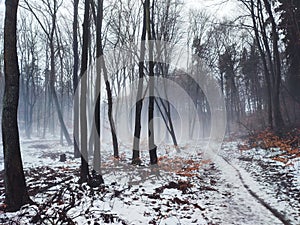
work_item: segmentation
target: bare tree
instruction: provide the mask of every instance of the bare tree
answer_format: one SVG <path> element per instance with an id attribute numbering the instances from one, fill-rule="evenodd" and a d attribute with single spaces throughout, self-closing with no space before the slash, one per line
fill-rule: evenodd
<path id="1" fill-rule="evenodd" d="M 80 109 L 80 141 L 81 159 L 80 182 L 83 183 L 88 181 L 89 173 L 88 161 L 87 142 L 87 117 L 86 106 L 87 82 L 84 77 L 87 72 L 88 56 L 89 34 L 89 23 L 90 19 L 89 15 L 90 11 L 90 0 L 85 0 L 84 18 L 83 27 L 83 42 L 82 49 L 81 68 L 80 73 L 81 81 L 80 104 L 79 103 Z"/>
<path id="2" fill-rule="evenodd" d="M 147 13 L 146 5 L 144 2 L 143 4 L 144 11 L 143 16 L 143 25 L 141 37 L 141 46 L 139 62 L 139 74 L 138 89 L 136 98 L 135 117 L 134 137 L 133 138 L 133 147 L 132 164 L 139 164 L 141 163 L 140 154 L 140 145 L 141 125 L 141 115 L 143 104 L 143 100 L 142 96 L 143 90 L 143 80 L 145 76 L 144 71 L 144 65 L 146 46 L 145 47 L 146 33 L 146 26 L 147 20 L 146 11 Z"/>
<path id="3" fill-rule="evenodd" d="M 272 81 L 273 87 L 272 98 L 273 102 L 274 124 L 275 128 L 278 129 L 282 128 L 284 126 L 284 122 L 282 116 L 280 106 L 280 99 L 281 81 L 282 77 L 281 70 L 281 64 L 278 41 L 279 43 L 279 37 L 278 30 L 273 13 L 270 2 L 268 0 L 264 0 L 264 2 L 265 8 L 269 16 L 269 18 L 271 22 L 271 28 L 272 32 L 271 35 L 272 39 L 273 57 L 273 77 Z"/>
<path id="4" fill-rule="evenodd" d="M 33 124 L 34 108 L 40 94 L 41 94 L 38 85 L 38 81 L 40 77 L 40 71 L 38 63 L 38 33 L 34 26 L 32 22 L 32 18 L 28 18 L 21 14 L 21 22 L 19 30 L 18 41 L 18 48 L 20 52 L 20 65 L 21 81 L 20 85 L 21 95 L 22 101 L 20 106 L 24 112 L 24 124 L 25 134 L 27 138 L 30 138 L 33 130 Z"/>
<path id="5" fill-rule="evenodd" d="M 78 85 L 79 56 L 78 49 L 78 10 L 79 0 L 74 0 L 73 24 L 73 52 L 74 56 L 73 67 L 73 89 L 74 93 L 75 93 Z M 78 108 L 74 107 L 74 111 L 73 130 L 74 152 L 74 156 L 76 158 L 80 158 L 80 153 L 77 141 L 76 142 L 75 134 L 79 134 L 79 113 Z M 74 105 L 77 106 L 79 101 L 75 94 L 74 94 L 75 99 L 74 100 Z"/>
<path id="6" fill-rule="evenodd" d="M 154 94 L 154 67 L 155 65 L 153 59 L 153 41 L 151 29 L 150 6 L 150 0 L 146 0 L 145 2 L 145 6 L 146 22 L 146 27 L 148 39 L 149 51 L 149 96 L 148 117 L 148 143 L 150 159 L 150 164 L 157 164 L 158 161 L 157 156 L 157 146 L 155 145 L 154 122 L 153 120 L 154 116 L 154 103 L 155 99 Z M 153 0 L 154 4 L 155 0 Z"/>
<path id="7" fill-rule="evenodd" d="M 253 29 L 255 34 L 256 40 L 263 64 L 264 68 L 265 79 L 267 84 L 268 96 L 268 114 L 269 126 L 272 128 L 279 129 L 284 126 L 284 124 L 281 113 L 280 104 L 280 86 L 282 77 L 281 72 L 281 63 L 278 44 L 279 38 L 277 26 L 272 10 L 270 3 L 264 0 L 263 1 L 259 0 L 256 1 L 252 0 L 250 1 L 242 1 L 246 8 L 250 11 L 253 25 Z M 264 9 L 268 15 L 268 19 L 265 19 Z M 269 32 L 268 25 L 270 24 L 271 33 L 267 33 Z M 270 44 L 269 37 L 271 40 L 271 47 Z M 267 20 L 271 22 L 267 23 Z"/>
<path id="8" fill-rule="evenodd" d="M 38 7 L 34 7 L 29 4 L 27 0 L 25 0 L 25 2 L 29 10 L 34 16 L 44 32 L 47 37 L 49 43 L 50 53 L 50 70 L 49 89 L 53 98 L 56 108 L 59 121 L 65 137 L 67 141 L 68 144 L 71 145 L 72 141 L 70 137 L 64 121 L 61 109 L 55 88 L 56 75 L 55 60 L 55 32 L 57 25 L 57 14 L 58 10 L 62 3 L 55 0 L 52 2 L 48 0 L 44 2 L 46 4 L 45 8 L 46 12 L 50 15 L 51 21 L 50 21 L 46 18 L 45 21 L 46 24 L 43 24 L 41 20 L 38 16 L 36 12 L 36 11 L 40 13 L 45 17 L 47 17 L 45 15 L 43 11 Z"/>
<path id="9" fill-rule="evenodd" d="M 17 39 L 16 32 L 17 16 L 18 0 L 7 0 L 6 3 L 5 22 L 4 29 L 4 60 L 5 82 L 5 87 L 3 100 L 2 123 L 2 134 L 4 154 L 5 184 L 5 201 L 8 211 L 17 211 L 23 205 L 31 202 L 27 191 L 20 150 L 19 135 L 17 119 L 18 104 L 19 98 L 19 78 L 20 76 L 18 64 L 17 49 L 16 43 Z"/>
<path id="10" fill-rule="evenodd" d="M 155 0 L 157 1 L 153 1 L 152 6 L 151 16 L 152 40 L 155 40 L 155 45 L 158 57 L 160 58 L 158 62 L 155 63 L 155 70 L 158 76 L 163 76 L 164 78 L 168 78 L 171 72 L 169 63 L 170 64 L 173 46 L 178 43 L 181 37 L 180 24 L 179 20 L 181 11 L 181 1 L 174 1 L 169 0 L 165 2 L 160 0 Z M 163 79 L 164 89 L 164 97 L 166 98 L 166 102 L 160 97 L 158 102 L 156 99 L 156 104 L 168 130 L 171 136 L 175 148 L 178 152 L 179 149 L 176 136 L 172 118 L 170 103 L 168 100 L 167 91 L 167 87 L 165 83 L 165 79 Z M 162 107 L 158 106 L 161 105 Z"/>
<path id="11" fill-rule="evenodd" d="M 97 15 L 96 40 L 97 52 L 96 57 L 97 63 L 100 63 L 100 66 L 103 72 L 103 76 L 104 78 L 107 96 L 108 104 L 108 118 L 110 125 L 112 138 L 113 148 L 113 153 L 115 158 L 119 158 L 119 152 L 118 141 L 117 137 L 116 132 L 115 122 L 113 118 L 113 100 L 111 86 L 108 76 L 108 73 L 106 65 L 104 58 L 103 45 L 103 41 L 104 36 L 102 28 L 103 20 L 103 0 L 99 0 L 98 2 Z M 100 101 L 99 103 L 97 99 L 97 103 L 100 107 Z M 96 116 L 99 116 L 99 113 L 97 112 Z M 99 120 L 100 123 L 100 118 L 99 118 L 97 122 L 97 124 Z"/>

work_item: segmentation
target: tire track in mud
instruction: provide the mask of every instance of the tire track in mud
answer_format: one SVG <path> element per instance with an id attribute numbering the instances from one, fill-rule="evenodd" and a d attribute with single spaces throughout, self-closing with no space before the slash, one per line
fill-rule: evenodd
<path id="1" fill-rule="evenodd" d="M 263 199 L 256 194 L 246 183 L 241 173 L 229 160 L 222 156 L 219 155 L 217 156 L 224 160 L 227 164 L 235 170 L 237 174 L 239 179 L 244 187 L 253 198 L 254 198 L 263 206 L 268 210 L 278 219 L 285 225 L 293 225 L 290 220 L 289 220 L 276 209 L 274 208 Z"/>

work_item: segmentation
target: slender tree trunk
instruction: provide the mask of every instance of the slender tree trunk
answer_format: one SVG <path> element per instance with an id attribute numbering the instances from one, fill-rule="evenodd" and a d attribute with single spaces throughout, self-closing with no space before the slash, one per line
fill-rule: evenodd
<path id="1" fill-rule="evenodd" d="M 117 158 L 119 158 L 118 139 L 117 138 L 115 124 L 113 117 L 113 110 L 112 112 L 113 106 L 113 102 L 111 89 L 109 80 L 108 79 L 108 75 L 106 66 L 103 56 L 102 58 L 102 65 L 104 76 L 106 89 L 107 93 L 108 101 L 108 117 L 110 125 L 112 138 L 113 146 L 114 157 Z"/>
<path id="2" fill-rule="evenodd" d="M 56 93 L 55 88 L 54 86 L 50 85 L 51 91 L 54 101 L 57 111 L 58 117 L 61 127 L 63 133 L 65 137 L 68 144 L 68 145 L 72 145 L 72 141 L 69 134 L 67 129 L 65 125 L 62 113 L 59 103 L 58 98 Z"/>
<path id="3" fill-rule="evenodd" d="M 61 91 L 60 95 L 61 101 L 59 106 L 60 108 L 62 119 L 64 115 L 64 86 L 63 82 L 64 70 L 63 71 L 64 66 L 63 59 L 63 55 L 61 51 L 62 47 L 62 42 L 60 38 L 59 40 L 58 32 L 59 31 L 55 30 L 56 38 L 57 39 L 58 53 L 60 64 L 60 91 Z M 60 134 L 60 144 L 63 145 L 64 141 L 63 137 L 65 132 L 63 127 L 61 125 Z M 73 144 L 72 143 L 71 139 L 67 130 L 67 134 L 69 138 L 70 143 L 68 142 L 69 145 Z M 64 120 L 63 123 L 65 126 Z"/>
<path id="4" fill-rule="evenodd" d="M 93 163 L 94 169 L 95 170 L 100 174 L 101 174 L 101 147 L 100 136 L 101 120 L 100 116 L 101 94 L 101 67 L 100 63 L 101 49 L 101 31 L 102 27 L 103 11 L 103 0 L 98 0 L 97 12 L 96 25 L 96 80 L 95 91 L 96 103 L 94 113 L 94 121 L 96 129 L 96 131 L 94 134 L 94 143 L 95 141 L 94 148 L 94 159 Z"/>
<path id="5" fill-rule="evenodd" d="M 280 96 L 281 76 L 281 66 L 279 50 L 278 43 L 279 38 L 278 34 L 277 27 L 272 11 L 270 3 L 268 0 L 264 0 L 265 7 L 271 21 L 272 30 L 273 46 L 273 50 L 274 58 L 273 56 L 274 62 L 274 76 L 273 97 L 273 104 L 274 122 L 275 128 L 278 129 L 282 128 L 284 126 L 284 122 L 282 117 L 280 103 Z"/>
<path id="6" fill-rule="evenodd" d="M 16 43 L 16 30 L 17 16 L 18 0 L 6 0 L 5 24 L 4 27 L 4 61 L 5 83 L 3 102 L 2 121 L 2 134 L 4 154 L 4 165 L 5 201 L 8 211 L 17 211 L 25 204 L 30 203 L 30 199 L 27 192 L 25 179 L 20 151 L 19 134 L 17 119 L 18 104 L 19 98 L 19 76 L 20 78 L 18 63 Z"/>
<path id="7" fill-rule="evenodd" d="M 43 118 L 44 116 L 43 123 L 43 133 L 42 138 L 45 138 L 46 137 L 46 133 L 48 121 L 47 111 L 48 111 L 51 109 L 47 107 L 48 101 L 47 102 L 48 98 L 48 73 L 45 73 L 45 88 L 44 105 L 44 110 L 43 115 L 44 113 Z"/>
<path id="8" fill-rule="evenodd" d="M 174 146 L 177 152 L 181 152 L 180 151 L 178 144 L 172 119 L 171 112 L 170 101 L 169 103 L 167 92 L 167 87 L 165 81 L 165 79 L 163 79 L 164 90 L 164 94 L 166 99 L 166 104 L 164 104 L 164 102 L 161 98 L 160 101 L 165 111 L 166 115 L 168 119 L 169 129 L 168 129 L 170 133 Z M 169 73 L 169 69 L 167 65 L 164 63 L 165 64 L 160 63 L 160 68 L 162 72 L 165 76 Z M 166 46 L 164 47 L 165 51 L 167 49 Z"/>
<path id="9" fill-rule="evenodd" d="M 75 94 L 78 84 L 78 73 L 79 63 L 78 42 L 78 36 L 77 38 L 78 32 L 78 27 L 77 29 L 78 23 L 78 10 L 79 0 L 74 0 L 74 5 L 73 26 L 73 52 L 74 56 L 73 73 L 73 85 L 74 97 L 74 101 L 73 130 L 74 153 L 74 155 L 75 159 L 80 157 L 80 153 L 78 144 L 75 135 L 79 133 L 79 111 L 78 106 L 79 100 L 77 96 Z"/>
<path id="10" fill-rule="evenodd" d="M 84 76 L 87 71 L 88 57 L 89 34 L 89 16 L 90 0 L 85 0 L 84 22 L 83 23 L 83 43 L 82 50 L 81 69 L 80 73 L 81 81 L 80 105 L 80 133 L 81 141 L 80 139 L 81 155 L 81 161 L 80 182 L 82 183 L 87 182 L 89 175 L 88 161 L 87 144 L 87 119 L 86 104 L 87 82 L 86 84 L 87 79 Z"/>
<path id="11" fill-rule="evenodd" d="M 93 165 L 93 169 L 99 174 L 101 174 L 101 153 L 100 130 L 101 126 L 100 113 L 100 100 L 101 96 L 99 92 L 100 86 L 96 84 L 96 88 L 95 89 L 96 95 L 98 95 L 96 101 L 94 113 L 95 114 L 94 117 L 95 127 L 96 131 L 94 131 L 94 150 Z M 100 83 L 100 78 L 97 78 L 95 82 Z M 97 76 L 101 76 L 98 73 L 97 71 Z"/>
<path id="12" fill-rule="evenodd" d="M 54 36 L 56 28 L 56 12 L 57 4 L 56 0 L 54 0 L 54 11 L 52 15 L 52 24 L 51 31 L 48 37 L 49 37 L 50 57 L 50 79 L 49 86 L 52 99 L 53 97 L 54 102 L 57 112 L 59 121 L 63 132 L 67 142 L 70 146 L 72 143 L 72 141 L 70 137 L 67 129 L 64 122 L 62 112 L 59 103 L 57 95 L 55 89 L 55 60 L 54 41 Z M 54 124 L 54 122 L 50 124 L 54 126 Z M 53 134 L 54 132 L 54 127 L 53 128 Z"/>
<path id="13" fill-rule="evenodd" d="M 26 70 L 26 74 L 27 72 L 26 77 L 27 75 L 24 89 L 24 111 L 25 133 L 27 138 L 30 138 L 30 133 L 28 127 L 29 129 L 29 116 L 28 111 L 29 99 L 29 81 L 28 72 L 30 72 L 26 69 L 27 71 Z"/>
<path id="14" fill-rule="evenodd" d="M 100 11 L 98 11 L 99 17 L 98 22 L 99 20 L 99 26 L 98 28 L 100 33 L 97 37 L 99 36 L 100 40 L 97 42 L 99 49 L 99 55 L 97 55 L 97 60 L 100 60 L 101 66 L 102 70 L 103 68 L 103 72 L 105 83 L 108 101 L 108 117 L 111 129 L 111 131 L 113 146 L 114 157 L 119 159 L 119 154 L 118 143 L 115 126 L 115 123 L 113 117 L 113 105 L 112 92 L 110 84 L 108 77 L 108 74 L 105 61 L 103 56 L 102 33 L 103 10 L 103 0 L 99 0 L 98 3 L 101 7 Z"/>
<path id="15" fill-rule="evenodd" d="M 177 152 L 180 152 L 177 141 L 174 128 L 172 119 L 171 114 L 170 104 L 167 99 L 166 101 L 167 107 L 164 102 L 160 97 L 160 102 L 163 108 L 164 108 L 164 113 L 162 110 L 160 106 L 158 100 L 157 102 L 157 98 L 155 98 L 155 102 L 159 112 L 160 113 L 162 117 L 166 127 L 168 131 L 171 136 L 174 146 Z"/>
<path id="16" fill-rule="evenodd" d="M 177 140 L 174 127 L 173 124 L 172 118 L 171 116 L 171 112 L 170 103 L 171 102 L 167 101 L 167 109 L 165 109 L 166 111 L 166 115 L 167 115 L 170 128 L 170 134 L 175 148 L 177 152 L 181 152 L 180 151 Z"/>
<path id="17" fill-rule="evenodd" d="M 55 62 L 54 57 L 55 59 L 54 51 L 53 40 L 51 44 L 50 42 L 50 60 L 51 65 L 50 89 L 54 102 L 57 112 L 59 121 L 63 132 L 67 142 L 70 146 L 72 143 L 72 141 L 70 137 L 67 129 L 65 125 L 61 109 L 59 103 L 58 98 L 56 93 L 54 84 L 55 78 Z"/>
<path id="18" fill-rule="evenodd" d="M 146 16 L 146 27 L 148 36 L 149 52 L 149 96 L 148 117 L 148 143 L 150 159 L 150 165 L 157 164 L 157 147 L 155 144 L 154 122 L 153 120 L 154 116 L 154 98 L 155 100 L 154 93 L 154 71 L 153 50 L 153 43 L 151 31 L 150 21 L 150 0 L 146 0 L 145 2 Z"/>
<path id="19" fill-rule="evenodd" d="M 263 62 L 264 72 L 265 77 L 267 86 L 267 101 L 268 101 L 267 105 L 268 109 L 268 123 L 272 130 L 273 127 L 273 122 L 272 103 L 272 99 L 271 88 L 272 90 L 271 83 L 271 76 L 267 65 L 266 56 L 264 51 L 260 42 L 260 36 L 256 21 L 256 17 L 254 11 L 254 4 L 253 0 L 251 0 L 251 7 L 250 5 L 251 12 L 251 16 L 253 24 L 254 32 L 255 32 L 255 36 L 259 51 Z"/>
<path id="20" fill-rule="evenodd" d="M 135 122 L 133 146 L 133 149 L 132 164 L 139 164 L 141 163 L 140 154 L 140 146 L 141 122 L 141 115 L 143 104 L 142 95 L 143 89 L 144 69 L 145 50 L 146 30 L 146 13 L 145 4 L 143 5 L 144 9 L 143 24 L 141 40 L 141 46 L 139 64 L 139 74 L 138 89 L 136 99 Z"/>

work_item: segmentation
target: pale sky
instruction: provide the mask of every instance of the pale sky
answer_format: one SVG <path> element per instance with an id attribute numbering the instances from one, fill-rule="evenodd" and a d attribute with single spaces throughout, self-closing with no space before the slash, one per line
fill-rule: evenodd
<path id="1" fill-rule="evenodd" d="M 184 1 L 190 9 L 191 8 L 195 9 L 196 8 L 200 9 L 204 9 L 206 10 L 213 15 L 220 18 L 225 17 L 230 17 L 228 18 L 234 17 L 239 9 L 237 6 L 237 0 L 184 0 Z"/>
<path id="2" fill-rule="evenodd" d="M 0 29 L 2 29 L 4 24 L 4 11 L 5 9 L 4 4 L 4 0 L 0 0 Z"/>
<path id="3" fill-rule="evenodd" d="M 237 6 L 237 0 L 184 0 L 185 5 L 186 4 L 187 8 L 197 9 L 202 9 L 206 10 L 212 15 L 213 15 L 218 18 L 227 17 L 232 18 L 237 14 L 237 10 L 239 10 Z M 5 0 L 0 0 L 0 29 L 2 29 L 4 24 L 4 15 L 5 5 L 4 7 Z"/>

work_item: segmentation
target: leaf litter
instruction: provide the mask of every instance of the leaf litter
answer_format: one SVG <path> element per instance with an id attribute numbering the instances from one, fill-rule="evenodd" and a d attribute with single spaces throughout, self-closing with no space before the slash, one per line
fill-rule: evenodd
<path id="1" fill-rule="evenodd" d="M 32 141 L 27 144 L 23 144 L 22 153 L 29 194 L 37 205 L 25 205 L 20 211 L 13 213 L 5 213 L 3 178 L 0 181 L 0 204 L 0 224 L 111 224 L 273 224 L 282 224 L 282 222 L 248 193 L 240 181 L 237 175 L 226 163 L 222 158 L 228 159 L 240 172 L 249 187 L 287 218 L 290 224 L 300 224 L 299 175 L 300 168 L 295 166 L 297 162 L 293 160 L 293 166 L 286 166 L 285 163 L 273 160 L 267 150 L 260 149 L 240 150 L 241 142 L 225 142 L 218 156 L 219 160 L 213 157 L 209 159 L 205 158 L 201 151 L 199 144 L 191 143 L 182 148 L 181 153 L 172 152 L 172 147 L 168 146 L 168 152 L 160 148 L 159 163 L 157 167 L 149 166 L 146 154 L 143 166 L 134 166 L 130 164 L 130 150 L 123 145 L 122 154 L 119 160 L 115 160 L 111 155 L 109 144 L 105 145 L 102 156 L 102 171 L 105 184 L 93 189 L 87 184 L 79 184 L 78 179 L 80 160 L 72 158 L 72 147 L 60 147 L 59 141 L 42 144 L 52 148 L 38 148 L 40 143 Z M 61 163 L 58 158 L 51 155 L 67 154 L 67 162 Z M 3 160 L 0 164 L 3 169 Z M 0 176 L 3 177 L 3 171 Z"/>

